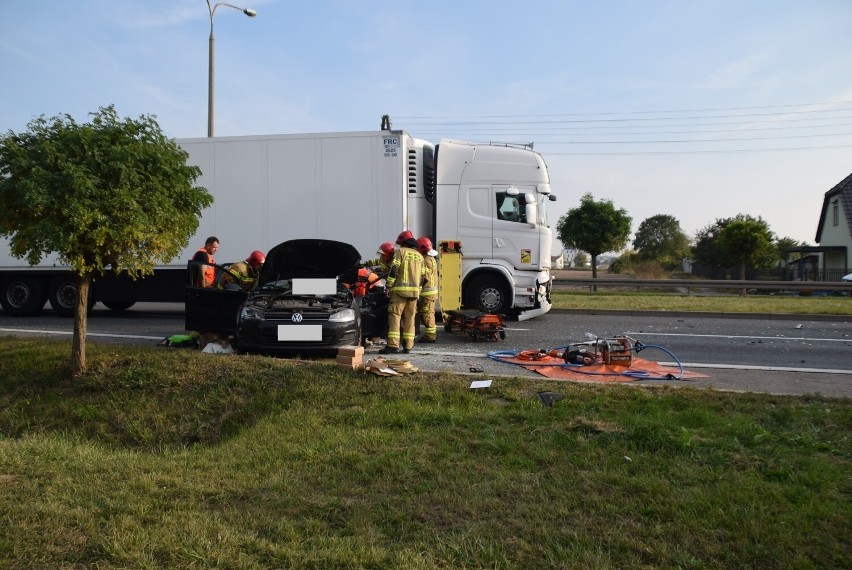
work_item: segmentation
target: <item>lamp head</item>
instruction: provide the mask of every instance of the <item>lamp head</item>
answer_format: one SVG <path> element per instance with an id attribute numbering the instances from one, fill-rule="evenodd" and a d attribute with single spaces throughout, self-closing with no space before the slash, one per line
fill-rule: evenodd
<path id="1" fill-rule="evenodd" d="M 254 17 L 258 14 L 257 13 L 255 10 L 246 8 L 248 9 L 246 9 L 243 10 L 244 14 L 245 14 L 250 17 Z"/>

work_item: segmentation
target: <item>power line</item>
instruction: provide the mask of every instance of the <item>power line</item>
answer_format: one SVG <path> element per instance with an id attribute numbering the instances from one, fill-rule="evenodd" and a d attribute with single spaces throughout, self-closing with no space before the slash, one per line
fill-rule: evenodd
<path id="1" fill-rule="evenodd" d="M 761 106 L 685 109 L 649 111 L 622 111 L 579 113 L 539 114 L 504 115 L 481 115 L 419 116 L 395 116 L 394 120 L 408 120 L 415 119 L 424 120 L 465 118 L 474 119 L 540 117 L 601 116 L 611 115 L 640 114 L 685 113 L 683 112 L 695 113 L 767 109 L 776 109 L 800 107 L 812 107 L 820 105 L 842 105 L 852 103 L 848 100 L 813 103 Z M 791 111 L 800 113 L 811 112 L 830 112 L 837 109 L 819 109 L 815 110 Z M 748 115 L 730 115 L 734 116 L 750 116 Z"/>
<path id="2" fill-rule="evenodd" d="M 852 144 L 843 144 L 839 145 L 834 145 L 799 147 L 767 148 L 761 149 L 721 149 L 715 150 L 659 151 L 605 152 L 546 152 L 547 156 L 635 156 L 660 155 L 714 154 L 745 153 L 776 152 L 803 151 L 844 148 L 852 148 Z"/>
<path id="3" fill-rule="evenodd" d="M 611 135 L 675 134 L 725 132 L 738 132 L 762 130 L 814 129 L 830 127 L 839 127 L 852 126 L 852 123 L 833 123 L 826 125 L 778 125 L 758 127 L 742 127 L 729 129 L 665 131 L 627 132 L 623 133 L 615 132 L 606 133 Z M 473 128 L 469 129 L 453 129 L 457 132 L 472 133 L 483 133 L 508 134 L 517 133 L 526 136 L 533 136 L 555 134 L 561 134 L 567 131 L 573 131 L 586 128 L 605 129 L 623 128 L 622 126 L 605 126 L 579 127 L 549 127 L 549 129 L 558 133 L 523 133 L 525 129 L 506 128 L 498 130 Z M 694 123 L 681 125 L 641 125 L 628 128 L 658 128 L 702 126 L 712 126 L 714 123 Z M 571 133 L 575 136 L 597 136 L 604 133 Z M 725 125 L 753 124 L 752 120 L 747 122 L 725 123 L 719 123 Z M 436 131 L 418 131 L 418 134 L 442 134 Z M 851 116 L 838 118 L 852 118 Z"/>

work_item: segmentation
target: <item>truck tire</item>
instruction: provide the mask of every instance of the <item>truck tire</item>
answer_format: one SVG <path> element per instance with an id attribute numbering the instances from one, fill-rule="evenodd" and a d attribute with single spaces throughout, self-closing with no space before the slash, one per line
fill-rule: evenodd
<path id="1" fill-rule="evenodd" d="M 113 311 L 122 311 L 131 307 L 136 303 L 133 301 L 102 301 L 103 305 Z"/>
<path id="2" fill-rule="evenodd" d="M 73 317 L 76 309 L 77 295 L 77 290 L 76 279 L 72 276 L 64 276 L 54 278 L 49 287 L 48 298 L 52 309 L 60 316 L 69 318 Z M 90 293 L 87 310 L 91 310 L 95 303 Z"/>
<path id="3" fill-rule="evenodd" d="M 506 285 L 498 278 L 493 277 L 489 275 L 483 275 L 474 279 L 464 290 L 464 304 L 467 309 L 475 309 L 484 312 L 498 314 L 506 314 L 509 310 L 509 294 L 506 289 Z"/>
<path id="4" fill-rule="evenodd" d="M 55 277 L 51 282 L 49 288 L 48 299 L 52 309 L 59 315 L 63 317 L 73 317 L 76 308 L 77 292 L 76 278 L 70 276 Z"/>
<path id="5" fill-rule="evenodd" d="M 43 285 L 36 277 L 10 277 L 0 282 L 0 304 L 8 315 L 15 316 L 32 316 L 38 314 L 43 308 L 45 301 Z"/>

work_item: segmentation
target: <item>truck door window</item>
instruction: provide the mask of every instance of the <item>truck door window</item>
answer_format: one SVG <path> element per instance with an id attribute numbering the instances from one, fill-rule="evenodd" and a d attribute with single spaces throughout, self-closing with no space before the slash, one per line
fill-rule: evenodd
<path id="1" fill-rule="evenodd" d="M 515 222 L 526 223 L 526 214 L 525 209 L 521 206 L 518 195 L 510 195 L 505 192 L 496 192 L 497 219 L 506 221 Z"/>

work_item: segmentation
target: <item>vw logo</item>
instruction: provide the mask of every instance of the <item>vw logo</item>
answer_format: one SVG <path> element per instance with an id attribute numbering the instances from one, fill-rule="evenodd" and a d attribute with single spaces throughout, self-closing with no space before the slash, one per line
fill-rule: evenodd
<path id="1" fill-rule="evenodd" d="M 298 323 L 302 322 L 304 316 L 300 313 L 294 313 L 291 318 L 291 319 L 294 323 Z"/>

